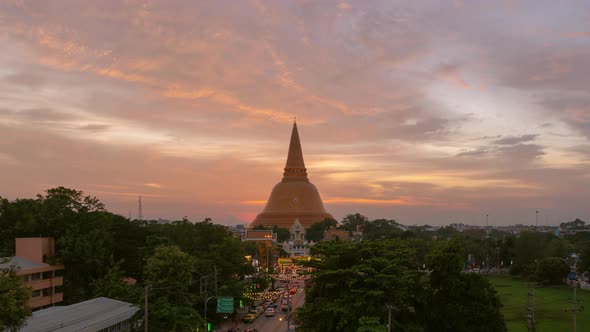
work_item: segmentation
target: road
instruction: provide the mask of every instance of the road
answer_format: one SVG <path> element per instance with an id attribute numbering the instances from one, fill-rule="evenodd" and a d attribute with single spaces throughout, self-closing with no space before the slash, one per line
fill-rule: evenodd
<path id="1" fill-rule="evenodd" d="M 279 306 L 277 314 L 273 317 L 265 317 L 264 314 L 260 316 L 253 322 L 249 324 L 240 323 L 239 327 L 243 330 L 246 328 L 256 328 L 260 332 L 287 332 L 286 313 L 280 312 L 280 305 Z M 292 311 L 304 304 L 305 298 L 303 285 L 302 281 L 297 293 L 291 298 L 292 307 Z"/>

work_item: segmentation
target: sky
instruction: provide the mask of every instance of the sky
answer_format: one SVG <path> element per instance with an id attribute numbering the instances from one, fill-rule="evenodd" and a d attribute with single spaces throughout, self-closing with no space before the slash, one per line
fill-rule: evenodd
<path id="1" fill-rule="evenodd" d="M 249 223 L 262 209 L 274 184 L 281 180 L 292 124 L 296 117 L 309 178 L 318 187 L 327 209 L 339 220 L 349 213 L 396 220 L 404 224 L 484 224 L 487 213 L 490 225 L 534 224 L 537 210 L 541 226 L 580 218 L 590 222 L 590 2 L 541 0 L 451 1 L 234 1 L 44 1 L 0 0 L 0 196 L 10 199 L 29 198 L 57 185 L 77 189 L 102 200 L 108 210 L 137 218 L 137 196 L 142 195 L 144 218 L 203 220 L 208 217 L 221 224 Z"/>

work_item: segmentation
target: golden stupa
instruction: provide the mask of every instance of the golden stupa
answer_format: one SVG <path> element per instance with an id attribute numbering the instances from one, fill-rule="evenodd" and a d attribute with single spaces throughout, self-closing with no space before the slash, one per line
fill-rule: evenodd
<path id="1" fill-rule="evenodd" d="M 333 216 L 327 212 L 317 189 L 308 179 L 303 157 L 299 136 L 296 123 L 294 123 L 292 131 L 287 160 L 284 170 L 282 181 L 275 185 L 263 210 L 255 219 L 252 223 L 251 227 L 260 226 L 271 227 L 275 226 L 290 229 L 296 218 L 307 229 L 313 224 L 322 221 L 327 218 L 333 218 Z"/>

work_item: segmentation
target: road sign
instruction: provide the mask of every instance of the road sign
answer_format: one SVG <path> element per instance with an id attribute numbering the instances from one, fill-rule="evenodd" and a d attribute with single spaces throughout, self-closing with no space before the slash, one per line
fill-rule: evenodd
<path id="1" fill-rule="evenodd" d="M 217 313 L 233 313 L 234 311 L 234 298 L 232 297 L 218 297 L 217 300 Z"/>

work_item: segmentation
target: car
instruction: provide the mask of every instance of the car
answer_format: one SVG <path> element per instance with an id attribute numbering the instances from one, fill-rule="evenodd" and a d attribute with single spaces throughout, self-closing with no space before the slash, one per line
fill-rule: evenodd
<path id="1" fill-rule="evenodd" d="M 270 308 L 266 309 L 266 310 L 264 314 L 267 317 L 271 317 L 275 316 L 276 312 L 277 311 L 273 308 Z"/>
<path id="2" fill-rule="evenodd" d="M 240 328 L 236 326 L 237 327 L 232 327 L 227 330 L 227 332 L 241 332 L 241 329 Z"/>
<path id="3" fill-rule="evenodd" d="M 278 304 L 273 302 L 274 303 L 269 304 L 268 307 L 269 308 L 277 308 L 278 306 Z"/>
<path id="4" fill-rule="evenodd" d="M 254 321 L 260 315 L 252 313 L 247 313 L 242 320 L 245 323 L 250 323 Z"/>
<path id="5" fill-rule="evenodd" d="M 243 331 L 245 332 L 257 332 L 259 331 L 255 328 L 248 328 Z"/>
<path id="6" fill-rule="evenodd" d="M 284 312 L 288 311 L 290 306 L 288 305 L 290 304 L 284 303 L 281 306 L 281 311 L 286 311 Z"/>

